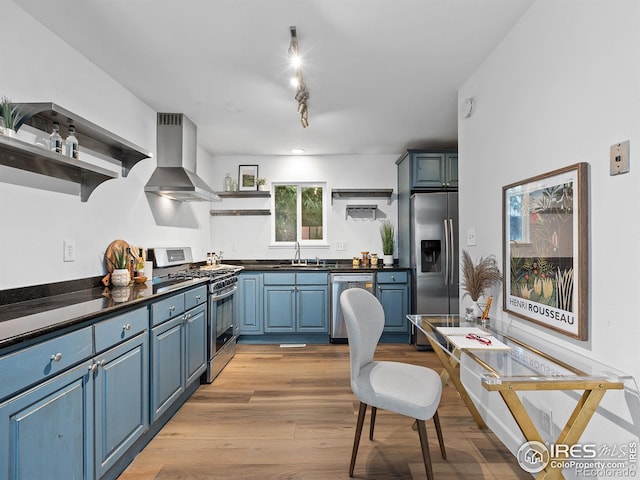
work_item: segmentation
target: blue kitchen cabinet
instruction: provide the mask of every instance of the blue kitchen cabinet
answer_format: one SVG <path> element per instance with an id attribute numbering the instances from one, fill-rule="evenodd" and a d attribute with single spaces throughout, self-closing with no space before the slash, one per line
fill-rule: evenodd
<path id="1" fill-rule="evenodd" d="M 151 391 L 152 421 L 156 420 L 173 405 L 191 383 L 195 382 L 206 369 L 206 340 L 207 320 L 206 295 L 193 294 L 199 292 L 203 286 L 186 292 L 166 298 L 151 305 L 152 318 L 151 351 Z M 200 305 L 185 312 L 185 307 L 200 301 Z"/>
<path id="2" fill-rule="evenodd" d="M 38 479 L 94 479 L 93 448 L 93 416 L 94 394 L 93 376 L 91 372 L 92 360 L 88 359 L 78 365 L 0 404 L 0 465 L 2 469 L 2 477 L 11 480 Z"/>
<path id="3" fill-rule="evenodd" d="M 291 333 L 295 332 L 296 305 L 295 298 L 295 285 L 264 285 L 264 331 L 267 333 Z"/>
<path id="4" fill-rule="evenodd" d="M 201 375 L 206 369 L 207 339 L 206 335 L 207 325 L 207 313 L 206 304 L 197 307 L 187 312 L 184 325 L 185 331 L 185 362 L 186 372 L 185 377 L 187 386 L 198 380 Z"/>
<path id="5" fill-rule="evenodd" d="M 92 479 L 94 475 L 93 435 L 94 387 L 92 374 L 93 338 L 91 327 L 85 327 L 7 354 L 0 357 L 0 459 L 1 477 L 13 480 L 21 479 L 60 478 Z"/>
<path id="6" fill-rule="evenodd" d="M 328 272 L 301 272 L 299 273 L 270 273 L 264 274 L 264 333 L 328 333 L 329 301 Z"/>
<path id="7" fill-rule="evenodd" d="M 406 316 L 409 312 L 409 283 L 408 272 L 404 271 L 395 271 L 391 272 L 378 272 L 376 276 L 376 295 L 383 307 L 385 315 L 385 324 L 383 332 L 390 333 L 409 333 L 409 323 Z"/>
<path id="8" fill-rule="evenodd" d="M 263 291 L 262 278 L 262 274 L 240 273 L 238 277 L 238 290 L 235 297 L 236 305 L 236 323 L 239 327 L 239 335 L 255 335 L 264 333 L 264 328 L 262 312 L 262 307 L 263 303 L 262 298 Z"/>
<path id="9" fill-rule="evenodd" d="M 412 189 L 458 189 L 458 153 L 429 152 L 414 152 L 410 153 L 411 165 L 411 185 Z"/>
<path id="10" fill-rule="evenodd" d="M 100 478 L 149 428 L 149 337 L 148 333 L 149 317 L 148 309 L 144 307 L 100 322 L 94 325 L 96 349 L 97 354 L 93 365 L 95 393 L 95 461 L 96 477 Z"/>
<path id="11" fill-rule="evenodd" d="M 329 290 L 327 285 L 298 285 L 296 288 L 296 304 L 297 310 L 296 321 L 296 331 L 302 333 L 328 333 Z"/>

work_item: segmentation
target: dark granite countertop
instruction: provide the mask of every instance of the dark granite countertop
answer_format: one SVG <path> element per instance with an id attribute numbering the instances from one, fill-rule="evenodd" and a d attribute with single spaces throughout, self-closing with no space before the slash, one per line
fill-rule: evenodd
<path id="1" fill-rule="evenodd" d="M 96 318 L 143 305 L 159 298 L 199 284 L 206 284 L 209 279 L 183 280 L 170 285 L 153 285 L 149 282 L 118 288 L 99 287 L 93 278 L 83 281 L 74 281 L 28 287 L 0 292 L 0 349 L 24 342 L 61 329 L 84 323 Z"/>
<path id="2" fill-rule="evenodd" d="M 225 264 L 239 265 L 243 267 L 243 271 L 279 271 L 283 272 L 314 271 L 327 271 L 331 273 L 366 272 L 393 271 L 409 271 L 409 268 L 395 266 L 369 266 L 365 267 L 359 266 L 353 266 L 352 263 L 342 260 L 320 260 L 319 266 L 315 260 L 309 260 L 307 265 L 292 265 L 291 260 L 224 260 Z"/>

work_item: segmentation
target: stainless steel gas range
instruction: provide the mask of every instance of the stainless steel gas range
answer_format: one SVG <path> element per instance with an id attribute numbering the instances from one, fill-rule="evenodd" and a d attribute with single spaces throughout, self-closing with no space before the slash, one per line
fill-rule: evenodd
<path id="1" fill-rule="evenodd" d="M 191 280 L 195 278 L 206 278 L 210 279 L 208 287 L 207 370 L 202 379 L 202 383 L 211 383 L 222 370 L 235 354 L 238 330 L 235 320 L 234 303 L 234 296 L 237 290 L 238 273 L 243 267 L 228 265 L 210 265 L 191 268 L 193 260 L 190 247 L 178 248 L 156 248 L 149 252 L 156 268 L 162 268 L 163 276 L 158 278 L 154 277 L 154 283 L 172 283 Z"/>

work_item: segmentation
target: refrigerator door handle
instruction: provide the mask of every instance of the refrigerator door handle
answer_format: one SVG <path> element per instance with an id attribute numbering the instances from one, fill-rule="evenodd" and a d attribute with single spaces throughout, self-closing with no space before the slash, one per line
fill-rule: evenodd
<path id="1" fill-rule="evenodd" d="M 450 234 L 447 219 L 443 220 L 445 243 L 445 263 L 444 284 L 447 285 L 450 283 L 449 276 L 450 276 L 449 267 L 450 262 L 449 258 L 450 254 Z"/>
<path id="2" fill-rule="evenodd" d="M 454 236 L 453 227 L 453 219 L 449 218 L 449 237 L 450 235 L 449 244 L 448 255 L 451 261 L 449 271 L 449 279 L 448 284 L 452 286 L 454 277 L 455 257 L 453 253 Z"/>

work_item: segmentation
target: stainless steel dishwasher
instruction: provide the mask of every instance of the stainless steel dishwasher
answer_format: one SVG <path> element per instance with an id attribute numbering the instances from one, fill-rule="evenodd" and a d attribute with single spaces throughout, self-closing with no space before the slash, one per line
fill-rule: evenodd
<path id="1" fill-rule="evenodd" d="M 331 305 L 330 328 L 330 343 L 347 343 L 347 332 L 340 304 L 340 296 L 343 291 L 349 288 L 362 288 L 374 294 L 374 277 L 375 273 L 334 273 L 330 275 L 331 287 Z"/>

